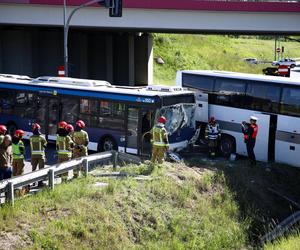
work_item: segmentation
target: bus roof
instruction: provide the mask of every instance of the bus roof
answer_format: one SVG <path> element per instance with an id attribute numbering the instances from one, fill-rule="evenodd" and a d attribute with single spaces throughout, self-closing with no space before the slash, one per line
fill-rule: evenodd
<path id="1" fill-rule="evenodd" d="M 97 92 L 101 92 L 122 95 L 144 96 L 147 97 L 162 96 L 160 97 L 169 96 L 187 94 L 193 94 L 192 91 L 185 90 L 182 88 L 174 86 L 158 86 L 156 85 L 144 87 L 116 86 L 104 81 L 93 80 L 72 78 L 56 77 L 41 77 L 34 79 L 27 78 L 22 76 L 10 75 L 0 75 L 0 83 L 4 83 L 17 84 L 24 89 L 25 85 L 27 90 L 31 90 L 35 91 L 44 90 L 44 88 L 56 90 L 57 89 L 63 89 L 75 91 Z M 4 88 L 9 88 L 6 84 Z"/>
<path id="2" fill-rule="evenodd" d="M 241 79 L 250 80 L 260 81 L 276 83 L 294 85 L 299 85 L 300 87 L 300 79 L 298 80 L 294 78 L 287 78 L 276 76 L 263 75 L 246 73 L 242 73 L 226 71 L 206 70 L 184 70 L 178 72 L 193 74 L 208 76 L 221 77 L 237 79 Z"/>

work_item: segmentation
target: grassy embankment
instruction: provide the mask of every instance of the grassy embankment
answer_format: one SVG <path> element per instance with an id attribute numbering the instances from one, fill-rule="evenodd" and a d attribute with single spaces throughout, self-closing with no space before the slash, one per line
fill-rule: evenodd
<path id="1" fill-rule="evenodd" d="M 216 35 L 194 35 L 162 34 L 154 34 L 154 57 L 161 57 L 166 64 L 160 65 L 154 62 L 154 84 L 165 84 L 169 85 L 174 84 L 177 70 L 189 69 L 222 70 L 253 73 L 262 73 L 262 69 L 271 66 L 271 64 L 265 64 L 251 65 L 244 62 L 243 58 L 256 58 L 259 60 L 274 61 L 274 40 L 264 40 L 252 38 L 234 38 L 226 36 Z M 281 42 L 281 46 L 285 46 L 285 57 L 300 58 L 300 43 L 294 42 Z"/>
<path id="2" fill-rule="evenodd" d="M 128 167 L 128 171 L 149 175 L 153 180 L 141 181 L 133 178 L 119 179 L 108 179 L 93 177 L 76 180 L 70 183 L 57 186 L 54 191 L 44 191 L 34 196 L 18 200 L 13 208 L 7 206 L 0 208 L 0 248 L 11 249 L 130 249 L 243 249 L 247 244 L 246 236 L 247 220 L 241 220 L 237 203 L 233 200 L 233 195 L 227 187 L 222 173 L 206 170 L 198 171 L 184 166 L 168 164 L 162 167 L 145 165 L 138 167 Z M 107 182 L 108 186 L 100 188 L 93 185 L 96 181 Z"/>
<path id="3" fill-rule="evenodd" d="M 267 244 L 264 249 L 267 250 L 296 250 L 300 249 L 300 235 L 296 236 L 292 236 L 288 238 L 284 238 L 278 241 L 273 244 Z"/>

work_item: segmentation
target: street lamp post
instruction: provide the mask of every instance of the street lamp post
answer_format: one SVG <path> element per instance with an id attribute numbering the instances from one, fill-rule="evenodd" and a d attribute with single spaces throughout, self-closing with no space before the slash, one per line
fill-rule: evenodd
<path id="1" fill-rule="evenodd" d="M 71 19 L 75 13 L 77 11 L 80 9 L 96 3 L 101 3 L 105 1 L 103 0 L 102 1 L 96 0 L 92 0 L 85 3 L 77 7 L 71 11 L 68 17 L 67 16 L 67 5 L 66 0 L 64 0 L 64 20 L 63 18 L 64 24 L 64 60 L 65 76 L 67 77 L 69 76 L 68 63 L 68 36 L 70 23 Z"/>

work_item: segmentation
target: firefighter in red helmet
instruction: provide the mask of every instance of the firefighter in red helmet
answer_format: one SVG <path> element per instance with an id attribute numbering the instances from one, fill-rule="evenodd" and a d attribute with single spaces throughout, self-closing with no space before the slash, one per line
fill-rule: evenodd
<path id="1" fill-rule="evenodd" d="M 58 157 L 58 161 L 59 163 L 70 160 L 72 155 L 73 142 L 70 136 L 70 132 L 71 134 L 74 130 L 73 126 L 69 124 L 68 124 L 64 121 L 62 121 L 58 123 L 58 129 L 57 133 L 58 135 L 56 141 L 56 146 Z"/>
<path id="2" fill-rule="evenodd" d="M 218 145 L 219 140 L 221 136 L 221 132 L 219 126 L 219 125 L 214 117 L 210 117 L 209 122 L 206 127 L 205 133 L 205 137 L 208 141 L 208 143 L 209 157 L 213 158 L 216 156 Z"/>
<path id="3" fill-rule="evenodd" d="M 32 124 L 32 131 L 33 135 L 29 138 L 30 143 L 31 155 L 31 159 L 32 171 L 35 171 L 39 166 L 39 169 L 43 169 L 45 165 L 45 149 L 47 145 L 47 142 L 45 138 L 42 134 L 40 130 L 41 130 L 41 126 L 37 123 Z M 43 182 L 38 182 L 39 186 L 41 186 Z"/>
<path id="4" fill-rule="evenodd" d="M 152 141 L 152 153 L 151 162 L 154 163 L 158 162 L 159 164 L 163 163 L 163 160 L 166 152 L 168 151 L 169 147 L 168 135 L 167 131 L 165 127 L 167 120 L 164 116 L 160 116 L 158 120 L 158 123 L 152 128 L 151 132 L 152 138 L 151 143 Z"/>
<path id="5" fill-rule="evenodd" d="M 75 130 L 72 134 L 71 137 L 74 143 L 73 154 L 73 158 L 77 158 L 85 156 L 89 155 L 88 154 L 88 148 L 89 140 L 88 133 L 84 130 L 85 126 L 85 125 L 84 121 L 80 120 L 79 119 L 76 123 Z M 74 177 L 78 177 L 80 174 L 81 169 L 74 171 Z"/>
<path id="6" fill-rule="evenodd" d="M 23 174 L 25 164 L 24 163 L 25 147 L 23 142 L 22 139 L 25 134 L 25 133 L 23 130 L 19 129 L 17 130 L 16 130 L 14 135 L 12 139 L 13 160 L 13 176 L 18 176 Z"/>
<path id="7" fill-rule="evenodd" d="M 4 139 L 4 137 L 7 131 L 7 129 L 5 125 L 0 125 L 0 145 L 1 145 Z"/>

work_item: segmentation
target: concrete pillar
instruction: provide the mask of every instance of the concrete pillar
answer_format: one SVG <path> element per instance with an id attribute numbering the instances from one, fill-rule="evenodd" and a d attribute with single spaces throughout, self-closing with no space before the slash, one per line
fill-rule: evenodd
<path id="1" fill-rule="evenodd" d="M 113 82 L 113 38 L 111 34 L 106 34 L 106 70 L 107 68 L 106 75 L 106 80 L 111 83 Z"/>
<path id="2" fill-rule="evenodd" d="M 128 36 L 128 68 L 129 72 L 128 77 L 128 82 L 129 86 L 135 86 L 135 40 L 134 35 L 130 34 Z"/>
<path id="3" fill-rule="evenodd" d="M 3 49 L 2 46 L 3 48 L 2 43 L 3 36 L 0 36 L 0 73 L 4 73 L 2 67 L 3 56 L 2 51 Z M 2 30 L 0 26 L 0 33 L 2 33 Z"/>
<path id="4" fill-rule="evenodd" d="M 135 84 L 138 85 L 144 85 L 153 84 L 153 48 L 152 43 L 153 45 L 153 39 L 151 35 L 147 34 L 138 34 L 135 38 Z"/>

